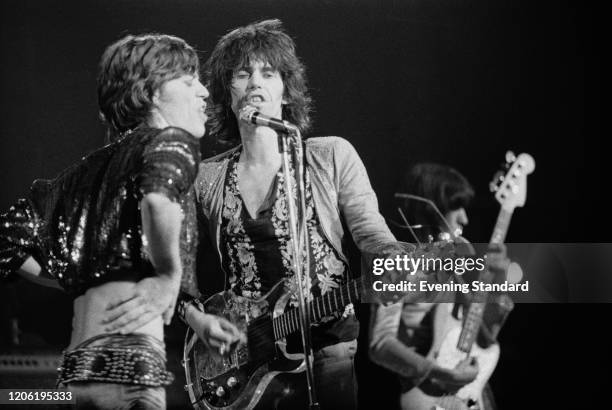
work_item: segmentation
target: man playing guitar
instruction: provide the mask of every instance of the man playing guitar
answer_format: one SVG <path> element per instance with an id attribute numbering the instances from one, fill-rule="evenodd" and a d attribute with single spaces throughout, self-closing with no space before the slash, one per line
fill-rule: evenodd
<path id="1" fill-rule="evenodd" d="M 373 361 L 391 370 L 401 376 L 402 394 L 401 403 L 402 409 L 428 409 L 437 408 L 470 409 L 470 403 L 458 403 L 441 406 L 434 400 L 429 401 L 426 394 L 414 395 L 415 391 L 426 385 L 432 386 L 441 396 L 456 393 L 460 388 L 474 381 L 479 373 L 479 363 L 469 356 L 453 369 L 441 366 L 428 355 L 434 339 L 434 311 L 438 308 L 449 309 L 450 303 L 407 303 L 399 302 L 391 305 L 374 305 L 370 338 L 370 355 Z M 452 168 L 437 164 L 424 163 L 415 165 L 405 174 L 401 186 L 401 191 L 429 200 L 439 208 L 439 212 L 425 201 L 416 201 L 411 198 L 403 199 L 397 221 L 391 220 L 390 225 L 399 240 L 415 240 L 410 231 L 414 232 L 420 241 L 427 241 L 445 234 L 458 237 L 469 221 L 466 208 L 475 193 L 465 177 Z M 510 301 L 506 295 L 498 295 L 499 303 L 487 303 L 477 343 L 484 347 L 494 344 L 501 325 L 509 312 Z M 488 275 L 492 275 L 491 281 L 503 280 L 509 263 L 504 244 L 489 245 L 487 257 Z M 482 395 L 481 405 L 487 410 L 495 408 L 492 393 L 487 386 Z M 411 224 L 413 229 L 409 229 L 405 224 Z"/>

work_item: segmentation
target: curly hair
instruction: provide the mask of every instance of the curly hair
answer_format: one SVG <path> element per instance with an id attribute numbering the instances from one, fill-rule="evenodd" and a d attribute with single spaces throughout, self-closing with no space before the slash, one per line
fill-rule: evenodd
<path id="1" fill-rule="evenodd" d="M 433 201 L 443 215 L 451 211 L 468 206 L 474 196 L 474 190 L 467 179 L 455 169 L 448 166 L 435 163 L 419 163 L 410 168 L 403 177 L 399 187 L 399 191 L 422 197 Z M 402 205 L 410 223 L 422 223 L 434 227 L 440 225 L 440 217 L 429 207 L 422 203 L 406 199 Z"/>
<path id="2" fill-rule="evenodd" d="M 239 139 L 237 120 L 231 109 L 231 83 L 235 70 L 250 65 L 251 61 L 261 61 L 268 64 L 280 73 L 283 83 L 286 103 L 282 112 L 283 118 L 297 126 L 303 134 L 309 129 L 312 98 L 308 94 L 305 67 L 296 55 L 295 44 L 291 37 L 285 33 L 280 20 L 273 19 L 254 23 L 236 29 L 223 36 L 218 42 L 206 63 L 204 69 L 212 102 L 209 106 L 208 119 L 208 127 L 211 135 L 217 138 L 220 142 L 233 143 Z"/>
<path id="3" fill-rule="evenodd" d="M 144 34 L 139 36 L 128 35 L 107 47 L 100 61 L 97 83 L 98 103 L 102 120 L 109 125 L 111 133 L 116 136 L 145 122 L 149 117 L 154 93 L 160 88 L 163 83 L 186 74 L 197 74 L 199 70 L 199 63 L 196 51 L 182 39 L 174 36 L 161 34 Z"/>

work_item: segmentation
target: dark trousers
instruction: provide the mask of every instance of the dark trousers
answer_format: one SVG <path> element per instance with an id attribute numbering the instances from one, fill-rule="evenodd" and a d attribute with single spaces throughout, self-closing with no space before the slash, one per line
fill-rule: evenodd
<path id="1" fill-rule="evenodd" d="M 325 347 L 315 352 L 314 357 L 314 375 L 317 399 L 322 410 L 353 410 L 357 408 L 357 384 L 354 364 L 354 360 L 357 344 L 356 340 L 345 342 Z M 263 401 L 258 408 L 281 410 L 295 410 L 308 409 L 309 403 L 305 371 L 295 374 L 283 374 L 274 378 L 267 389 L 272 394 L 272 399 Z"/>

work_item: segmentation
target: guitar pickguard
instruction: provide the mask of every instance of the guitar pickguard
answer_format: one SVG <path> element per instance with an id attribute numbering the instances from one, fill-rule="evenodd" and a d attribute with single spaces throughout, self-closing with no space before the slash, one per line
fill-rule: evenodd
<path id="1" fill-rule="evenodd" d="M 481 347 L 475 343 L 469 355 L 476 358 L 479 367 L 479 371 L 475 380 L 461 388 L 457 393 L 456 396 L 466 401 L 470 399 L 480 402 L 482 407 L 481 398 L 482 392 L 488 380 L 494 371 L 499 358 L 499 344 L 493 344 L 485 348 Z M 433 353 L 433 357 L 440 366 L 447 368 L 455 368 L 462 360 L 466 358 L 466 353 L 457 349 L 457 345 L 462 328 L 462 322 L 454 318 L 451 313 L 452 308 L 452 304 L 442 304 L 438 308 L 447 310 L 448 317 L 446 320 L 446 331 L 439 346 L 439 350 Z"/>

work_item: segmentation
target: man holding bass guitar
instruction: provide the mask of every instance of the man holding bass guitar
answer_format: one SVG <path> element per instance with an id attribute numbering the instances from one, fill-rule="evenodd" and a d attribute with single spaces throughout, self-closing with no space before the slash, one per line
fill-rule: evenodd
<path id="1" fill-rule="evenodd" d="M 439 357 L 430 353 L 440 327 L 437 318 L 451 315 L 451 303 L 407 303 L 400 302 L 389 305 L 375 305 L 372 314 L 372 324 L 370 330 L 370 356 L 373 361 L 401 376 L 402 395 L 400 401 L 402 410 L 429 410 L 433 408 L 490 410 L 495 408 L 493 396 L 488 385 L 473 400 L 466 400 L 453 396 L 463 387 L 475 381 L 484 366 L 469 353 L 454 367 L 450 368 L 440 365 Z M 398 239 L 410 241 L 415 239 L 426 242 L 441 236 L 460 238 L 463 227 L 469 223 L 466 208 L 474 194 L 473 188 L 464 176 L 450 167 L 432 163 L 422 163 L 414 166 L 404 175 L 397 198 L 401 198 L 397 218 L 389 223 Z M 484 315 L 477 337 L 478 349 L 490 347 L 494 358 L 490 372 L 494 370 L 498 354 L 496 337 L 513 304 L 506 294 L 497 294 L 493 302 L 485 303 Z M 490 243 L 486 260 L 489 278 L 479 278 L 493 282 L 504 280 L 509 263 L 504 243 Z M 458 308 L 452 314 L 458 314 Z"/>

